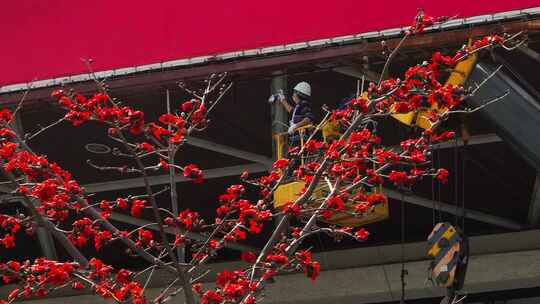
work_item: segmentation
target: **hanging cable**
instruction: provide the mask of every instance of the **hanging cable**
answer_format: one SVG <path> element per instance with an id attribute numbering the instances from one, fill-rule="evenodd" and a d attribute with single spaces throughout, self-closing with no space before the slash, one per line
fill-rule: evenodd
<path id="1" fill-rule="evenodd" d="M 435 200 L 435 178 L 431 178 L 431 190 L 432 210 L 432 226 L 434 227 L 436 223 L 436 210 L 438 207 Z M 433 160 L 431 163 L 431 170 L 434 171 L 435 171 L 435 165 Z M 435 153 L 438 151 L 434 151 Z"/>
<path id="2" fill-rule="evenodd" d="M 459 155 L 458 140 L 456 136 L 454 144 L 454 195 L 455 211 L 454 222 L 454 226 L 458 227 L 459 209 L 459 192 L 458 185 L 459 181 L 458 176 L 458 161 Z"/>
<path id="3" fill-rule="evenodd" d="M 401 202 L 401 276 L 400 274 L 401 282 L 401 298 L 400 303 L 403 304 L 405 303 L 405 285 L 406 287 L 405 276 L 408 274 L 406 269 L 405 268 L 405 250 L 404 246 L 405 240 L 405 202 L 404 197 L 405 195 L 402 188 L 401 195 L 402 193 Z"/>
<path id="4" fill-rule="evenodd" d="M 467 143 L 465 140 L 462 152 L 462 195 L 461 199 L 462 203 L 462 219 L 461 228 L 464 235 L 465 235 L 466 210 L 465 199 L 465 195 L 466 179 L 465 181 L 466 175 L 466 163 L 467 159 L 466 155 L 467 149 Z"/>
<path id="5" fill-rule="evenodd" d="M 440 183 L 437 184 L 438 196 L 437 201 L 440 201 L 442 197 L 441 192 L 441 187 Z M 437 160 L 436 167 L 439 168 L 441 164 L 440 157 L 440 151 L 437 151 L 436 157 L 437 155 Z M 438 211 L 437 209 L 438 218 L 438 222 L 442 222 L 442 214 L 439 209 Z"/>

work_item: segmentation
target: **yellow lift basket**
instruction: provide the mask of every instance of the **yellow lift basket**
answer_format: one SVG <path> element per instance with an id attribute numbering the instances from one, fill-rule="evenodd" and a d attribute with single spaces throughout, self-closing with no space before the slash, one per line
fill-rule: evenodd
<path id="1" fill-rule="evenodd" d="M 477 54 L 475 53 L 464 60 L 459 62 L 452 71 L 449 76 L 447 80 L 445 85 L 464 85 L 477 61 Z M 415 125 L 421 128 L 426 129 L 431 128 L 431 123 L 428 118 L 429 111 L 413 111 L 406 113 L 394 114 L 391 116 L 404 124 L 411 126 Z M 449 109 L 445 108 L 439 108 L 437 104 L 432 105 L 430 110 L 438 111 L 438 113 L 444 113 Z"/>
<path id="2" fill-rule="evenodd" d="M 342 212 L 336 213 L 329 219 L 322 219 L 321 221 L 331 224 L 346 227 L 357 227 L 387 219 L 389 216 L 389 209 L 387 201 L 373 207 L 372 209 L 361 216 L 355 216 L 352 204 L 346 203 L 345 208 Z M 302 190 L 306 187 L 306 183 L 300 180 L 296 180 L 279 186 L 274 193 L 274 207 L 278 209 L 282 208 L 289 202 L 294 202 L 299 196 Z M 316 209 L 320 204 L 320 200 L 326 197 L 330 191 L 326 182 L 321 181 L 317 186 L 306 207 Z M 341 136 L 341 132 L 336 124 L 329 120 L 322 127 L 323 141 L 328 142 Z M 288 133 L 280 133 L 274 135 L 274 139 L 277 153 L 277 160 L 286 156 L 285 152 L 288 147 L 287 143 L 288 139 Z M 304 136 L 308 130 L 315 128 L 311 125 L 307 125 L 296 130 L 299 134 L 300 138 L 300 144 L 304 145 Z M 303 165 L 306 159 L 301 159 Z M 380 192 L 381 188 L 375 191 Z"/>

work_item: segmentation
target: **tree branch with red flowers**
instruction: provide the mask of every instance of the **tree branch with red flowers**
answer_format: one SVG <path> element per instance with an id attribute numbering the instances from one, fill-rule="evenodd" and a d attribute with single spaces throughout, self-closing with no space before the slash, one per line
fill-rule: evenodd
<path id="1" fill-rule="evenodd" d="M 209 76 L 200 90 L 188 88 L 183 82 L 178 85 L 194 97 L 174 110 L 168 102 L 167 111 L 157 121 L 147 122 L 143 111 L 129 107 L 111 96 L 103 81 L 96 80 L 97 92 L 90 97 L 68 90 L 55 90 L 51 95 L 66 112 L 64 117 L 32 135 L 16 134 L 12 114 L 6 109 L 0 111 L 0 157 L 1 171 L 15 189 L 12 194 L 21 197 L 30 211 L 29 215 L 12 216 L 0 214 L 0 245 L 10 249 L 17 245 L 15 235 L 23 226 L 30 234 L 36 225 L 45 227 L 71 256 L 74 261 L 53 261 L 41 258 L 34 261 L 0 263 L 0 273 L 5 284 L 18 284 L 3 303 L 9 303 L 23 297 L 44 296 L 60 288 L 91 289 L 98 295 L 122 303 L 166 303 L 183 291 L 185 303 L 219 304 L 232 303 L 252 304 L 262 299 L 265 285 L 280 273 L 300 271 L 314 281 L 320 274 L 320 265 L 303 245 L 306 240 L 317 234 L 326 234 L 338 241 L 346 237 L 364 242 L 370 234 L 366 229 L 341 226 L 331 220 L 337 213 L 361 218 L 367 216 L 379 205 L 387 202 L 386 196 L 379 189 L 385 181 L 400 189 L 409 189 L 422 178 L 434 178 L 445 184 L 450 173 L 443 168 L 432 168 L 432 146 L 455 137 L 452 131 L 438 129 L 450 115 L 472 113 L 503 99 L 507 95 L 497 96 L 474 109 L 466 108 L 464 101 L 475 94 L 492 75 L 474 88 L 441 84 L 440 79 L 459 62 L 480 51 L 501 46 L 509 51 L 520 44 L 519 34 L 486 36 L 448 56 L 436 51 L 430 60 L 409 68 L 401 78 L 389 78 L 368 84 L 367 97 L 356 96 L 342 109 L 331 110 L 324 108 L 326 114 L 302 146 L 290 148 L 287 158 L 276 160 L 271 171 L 262 177 L 251 177 L 248 172 L 243 173 L 238 184 L 229 185 L 217 199 L 220 205 L 212 222 L 206 223 L 196 211 L 179 208 L 175 177 L 180 174 L 196 183 L 204 183 L 204 172 L 188 160 L 176 161 L 176 155 L 192 133 L 204 131 L 210 122 L 209 116 L 231 87 L 226 74 Z M 100 123 L 109 138 L 118 144 L 113 154 L 124 162 L 119 166 L 104 166 L 89 160 L 88 165 L 97 170 L 139 175 L 144 181 L 145 195 L 130 195 L 112 200 L 94 201 L 69 173 L 54 162 L 32 151 L 26 142 L 65 120 L 75 127 L 92 121 Z M 242 241 L 249 235 L 259 235 L 264 225 L 271 225 L 273 218 L 279 220 L 266 244 L 260 252 L 243 252 L 241 256 L 248 265 L 240 269 L 224 271 L 218 274 L 213 288 L 205 288 L 200 281 L 209 273 L 201 268 L 228 243 Z M 431 127 L 402 141 L 398 147 L 386 147 L 377 133 L 377 121 L 388 116 L 413 111 L 427 112 Z M 115 241 L 123 243 L 132 255 L 137 255 L 150 264 L 146 269 L 136 272 L 120 269 L 84 255 L 80 248 L 92 245 L 99 252 Z M 426 28 L 449 18 L 433 18 L 421 12 L 398 45 L 389 55 L 381 75 L 385 75 L 404 41 L 422 33 Z M 118 229 L 108 219 L 114 211 L 127 212 L 139 218 L 145 210 L 151 211 L 153 221 L 126 232 Z M 291 180 L 304 182 L 305 186 L 299 195 L 280 208 L 275 207 L 274 193 Z M 155 299 L 146 299 L 144 291 L 159 269 L 174 275 Z M 169 174 L 169 186 L 157 192 L 150 187 L 151 173 L 161 170 Z M 340 137 L 326 142 L 319 140 L 323 125 L 330 122 L 342 129 Z M 174 210 L 163 208 L 158 197 L 167 191 Z M 182 247 L 191 246 L 191 256 L 181 259 Z M 248 187 L 259 191 L 255 200 L 246 195 Z M 203 240 L 190 239 L 190 233 L 195 232 L 205 235 Z M 150 226 L 157 226 L 158 235 L 154 235 Z M 175 239 L 168 239 L 172 230 Z M 434 111 L 433 106 L 446 111 Z M 16 111 L 23 107 L 21 100 Z M 151 273 L 143 280 L 145 272 Z"/>

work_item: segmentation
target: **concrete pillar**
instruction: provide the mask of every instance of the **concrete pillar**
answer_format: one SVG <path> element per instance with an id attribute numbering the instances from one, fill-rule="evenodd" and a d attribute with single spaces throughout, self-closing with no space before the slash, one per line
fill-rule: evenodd
<path id="1" fill-rule="evenodd" d="M 275 100 L 271 107 L 272 135 L 273 144 L 272 157 L 275 161 L 278 157 L 278 150 L 279 148 L 275 139 L 275 135 L 279 133 L 286 132 L 288 128 L 288 114 L 285 108 L 281 105 L 280 101 Z M 280 71 L 274 73 L 278 75 L 271 79 L 271 93 L 274 94 L 281 90 L 286 94 L 287 92 L 287 76 Z M 283 215 L 280 215 L 275 218 L 275 224 L 277 228 L 282 219 Z M 286 150 L 286 147 L 283 149 Z M 284 152 L 281 153 L 284 155 Z"/>
<path id="2" fill-rule="evenodd" d="M 287 130 L 288 120 L 288 113 L 281 104 L 276 100 L 271 107 L 272 134 L 272 138 L 274 139 L 274 135 L 278 133 L 284 132 Z M 276 76 L 272 78 L 271 83 L 271 94 L 277 93 L 280 89 L 287 93 L 287 76 L 282 73 L 282 71 L 275 72 Z M 272 154 L 274 160 L 277 156 L 277 147 L 275 141 L 273 141 L 273 152 Z"/>

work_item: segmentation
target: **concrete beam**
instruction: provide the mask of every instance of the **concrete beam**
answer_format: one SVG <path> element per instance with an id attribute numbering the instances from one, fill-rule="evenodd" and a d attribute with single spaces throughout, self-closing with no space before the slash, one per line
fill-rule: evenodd
<path id="1" fill-rule="evenodd" d="M 529 208 L 528 218 L 528 222 L 531 226 L 535 227 L 539 225 L 540 225 L 540 172 L 538 172 L 536 177 L 535 184 L 534 184 L 531 196 L 531 200 Z"/>
<path id="2" fill-rule="evenodd" d="M 395 190 L 384 188 L 383 192 L 392 199 L 401 200 L 408 203 L 432 209 L 435 208 L 440 211 L 451 214 L 461 216 L 478 221 L 518 231 L 526 228 L 526 226 L 510 220 L 485 213 L 469 209 L 465 209 L 449 204 L 443 202 L 439 202 L 413 195 L 405 195 Z"/>
<path id="3" fill-rule="evenodd" d="M 476 145 L 494 143 L 501 142 L 503 141 L 498 135 L 493 133 L 491 133 L 487 134 L 475 135 L 470 138 L 467 144 L 470 145 Z M 456 144 L 455 141 L 448 141 L 442 143 L 433 145 L 434 150 L 435 149 L 439 149 L 454 148 Z M 464 143 L 462 139 L 458 139 L 458 144 L 457 142 L 458 147 L 460 147 L 464 145 Z"/>
<path id="4" fill-rule="evenodd" d="M 361 69 L 351 66 L 344 66 L 342 67 L 338 67 L 333 69 L 333 71 L 342 74 L 352 77 L 360 79 L 362 79 L 362 77 L 365 77 L 366 81 L 373 81 L 377 82 L 378 81 L 380 76 L 375 72 L 367 70 Z"/>
<path id="5" fill-rule="evenodd" d="M 186 137 L 187 143 L 189 145 L 206 149 L 212 151 L 218 152 L 224 154 L 247 160 L 257 163 L 265 165 L 269 168 L 273 164 L 273 160 L 268 157 L 254 153 L 242 150 L 224 145 L 194 137 Z"/>
<path id="6" fill-rule="evenodd" d="M 503 141 L 497 134 L 491 133 L 486 134 L 481 134 L 472 136 L 467 143 L 467 145 L 477 145 L 494 143 L 503 142 Z M 432 145 L 432 149 L 436 150 L 443 149 L 454 148 L 456 145 L 456 141 L 452 140 Z M 464 146 L 464 143 L 462 139 L 458 139 L 457 144 L 458 148 Z M 397 150 L 402 149 L 397 145 L 392 147 L 393 150 Z"/>
<path id="7" fill-rule="evenodd" d="M 345 304 L 380 303 L 399 300 L 401 284 L 400 279 L 401 266 L 400 261 L 401 245 L 392 245 L 323 252 L 315 255 L 315 259 L 321 262 L 322 272 L 317 281 L 313 282 L 300 273 L 278 276 L 275 283 L 268 285 L 263 303 L 278 304 L 312 304 L 335 303 Z M 540 229 L 530 231 L 470 237 L 471 255 L 466 280 L 463 292 L 470 294 L 525 288 L 540 287 Z M 443 297 L 444 290 L 425 284 L 427 275 L 426 270 L 430 261 L 425 259 L 428 245 L 424 242 L 404 244 L 405 266 L 408 271 L 406 278 L 406 299 L 410 300 L 417 299 Z M 51 304 L 60 302 L 84 304 L 109 303 L 94 295 L 81 295 L 73 296 L 73 291 L 66 289 L 55 294 L 65 296 L 58 298 L 49 297 L 35 302 L 41 304 Z M 164 286 L 171 278 L 170 274 L 162 274 L 158 271 L 154 283 L 150 284 L 147 295 L 150 297 L 157 294 L 160 286 Z M 206 281 L 210 281 L 216 272 L 226 269 L 232 270 L 245 265 L 238 262 L 208 264 L 212 271 Z M 0 295 L 7 295 L 9 289 L 5 286 L 0 289 Z M 180 294 L 176 298 L 177 303 L 182 303 Z"/>
<path id="8" fill-rule="evenodd" d="M 83 185 L 87 192 L 90 193 L 113 191 L 123 189 L 138 188 L 144 186 L 144 180 L 141 176 L 136 178 L 132 178 Z M 247 171 L 251 173 L 256 173 L 268 171 L 267 165 L 257 164 L 245 164 L 247 165 L 242 165 L 211 169 L 203 170 L 205 179 L 209 179 L 229 176 L 240 175 L 242 172 Z M 169 175 L 158 175 L 149 177 L 150 185 L 160 185 L 169 183 Z M 190 180 L 181 175 L 177 175 L 175 178 L 175 182 L 185 182 Z"/>
<path id="9" fill-rule="evenodd" d="M 540 54 L 534 50 L 524 45 L 518 48 L 518 49 L 526 55 L 540 63 Z"/>
<path id="10" fill-rule="evenodd" d="M 342 66 L 344 67 L 339 67 L 332 69 L 332 71 L 355 78 L 362 79 L 362 76 L 365 77 L 366 81 L 375 81 L 375 82 L 379 81 L 380 75 L 377 73 L 372 71 L 359 68 L 352 66 Z"/>

